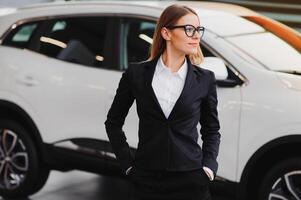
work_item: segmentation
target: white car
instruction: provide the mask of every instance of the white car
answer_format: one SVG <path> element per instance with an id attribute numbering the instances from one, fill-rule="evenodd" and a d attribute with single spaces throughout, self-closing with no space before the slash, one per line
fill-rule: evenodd
<path id="1" fill-rule="evenodd" d="M 0 195 L 4 197 L 17 197 L 30 195 L 38 191 L 45 184 L 50 169 L 63 170 L 79 169 L 104 174 L 119 172 L 119 166 L 108 140 L 104 125 L 106 115 L 114 97 L 122 73 L 127 67 L 129 62 L 135 62 L 147 59 L 156 21 L 164 8 L 175 2 L 62 2 L 38 4 L 21 8 L 0 17 Z M 218 107 L 222 136 L 218 160 L 219 164 L 218 179 L 234 185 L 240 198 L 254 200 L 301 199 L 301 37 L 299 33 L 286 26 L 243 7 L 229 4 L 206 2 L 177 2 L 194 8 L 199 15 L 201 25 L 205 27 L 205 32 L 200 44 L 206 60 L 199 66 L 212 70 L 217 77 Z M 135 106 L 132 106 L 123 127 L 129 144 L 135 152 L 138 140 L 138 119 Z"/>

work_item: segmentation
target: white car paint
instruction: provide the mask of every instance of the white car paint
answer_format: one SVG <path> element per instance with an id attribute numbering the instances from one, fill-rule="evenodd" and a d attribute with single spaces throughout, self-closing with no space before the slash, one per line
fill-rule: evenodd
<path id="1" fill-rule="evenodd" d="M 231 88 L 218 88 L 218 109 L 222 135 L 219 155 L 218 159 L 219 165 L 218 175 L 229 180 L 239 182 L 243 170 L 251 156 L 262 146 L 273 139 L 286 135 L 301 134 L 301 96 L 300 92 L 301 76 L 290 75 L 268 70 L 259 62 L 253 58 L 251 52 L 246 53 L 231 43 L 239 39 L 244 42 L 243 46 L 252 45 L 252 40 L 242 40 L 238 35 L 263 31 L 262 28 L 238 16 L 238 15 L 257 14 L 241 7 L 222 4 L 202 2 L 186 2 L 198 11 L 201 23 L 207 28 L 203 40 L 221 56 L 226 63 L 234 67 L 246 81 L 244 85 Z M 69 138 L 81 137 L 108 140 L 103 124 L 109 107 L 115 94 L 118 82 L 121 76 L 121 72 L 103 69 L 87 68 L 74 64 L 64 62 L 29 51 L 0 46 L 0 59 L 0 98 L 13 102 L 23 107 L 36 123 L 44 141 L 48 143 L 52 143 Z M 22 8 L 0 18 L 0 34 L 4 34 L 8 28 L 20 20 L 74 14 L 78 15 L 85 14 L 95 15 L 106 13 L 134 14 L 152 18 L 158 18 L 162 9 L 171 2 L 103 2 L 75 2 L 65 3 L 57 2 L 52 4 L 44 4 Z M 134 103 L 125 121 L 124 129 L 129 143 L 133 148 L 137 146 L 138 119 Z M 293 51 L 295 62 L 301 67 L 300 58 Z M 282 61 L 289 60 L 291 55 L 282 54 Z M 273 58 L 265 54 L 266 64 Z M 273 51 L 272 45 L 268 50 Z"/>

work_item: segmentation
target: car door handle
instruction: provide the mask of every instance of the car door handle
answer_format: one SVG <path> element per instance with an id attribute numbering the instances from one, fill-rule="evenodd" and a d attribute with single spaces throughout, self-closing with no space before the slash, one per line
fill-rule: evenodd
<path id="1" fill-rule="evenodd" d="M 18 78 L 17 81 L 18 83 L 26 86 L 30 87 L 34 86 L 38 84 L 38 81 L 36 80 L 31 76 L 29 75 L 27 75 L 21 78 Z"/>

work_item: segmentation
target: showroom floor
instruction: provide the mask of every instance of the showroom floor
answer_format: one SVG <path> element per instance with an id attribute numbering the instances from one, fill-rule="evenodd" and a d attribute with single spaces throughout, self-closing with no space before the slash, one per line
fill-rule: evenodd
<path id="1" fill-rule="evenodd" d="M 21 200 L 88 200 L 126 200 L 130 199 L 129 194 L 130 185 L 128 181 L 119 177 L 101 176 L 94 174 L 80 171 L 60 172 L 56 171 L 52 171 L 48 180 L 45 186 L 37 193 L 29 198 Z M 234 198 L 230 198 L 222 197 L 224 195 L 220 194 L 218 196 L 214 196 L 213 200 L 234 200 Z"/>

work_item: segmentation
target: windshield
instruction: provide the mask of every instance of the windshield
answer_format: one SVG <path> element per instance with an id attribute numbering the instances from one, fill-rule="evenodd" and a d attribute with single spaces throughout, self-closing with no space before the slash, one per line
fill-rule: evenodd
<path id="1" fill-rule="evenodd" d="M 240 48 L 248 54 L 254 58 L 266 67 L 272 70 L 277 71 L 301 71 L 301 34 L 289 28 L 284 25 L 274 21 L 267 19 L 263 18 L 256 16 L 258 17 L 246 17 L 247 19 L 264 28 L 264 31 L 228 37 L 227 39 L 232 43 Z"/>
<path id="2" fill-rule="evenodd" d="M 272 70 L 278 71 L 279 70 L 301 70 L 301 56 L 300 52 L 296 49 L 283 40 L 282 40 L 273 34 L 269 32 L 263 32 L 261 33 L 251 34 L 232 37 L 227 38 L 229 41 L 237 46 L 251 56 L 266 67 Z"/>
<path id="3" fill-rule="evenodd" d="M 245 16 L 241 17 L 233 16 L 225 16 L 226 17 L 220 18 L 213 30 L 215 32 L 226 40 L 234 45 L 242 51 L 251 56 L 268 69 L 278 71 L 301 71 L 301 34 L 283 24 L 271 19 L 259 15 L 257 16 Z M 208 23 L 209 26 L 213 26 L 215 21 L 210 20 L 211 25 Z"/>

